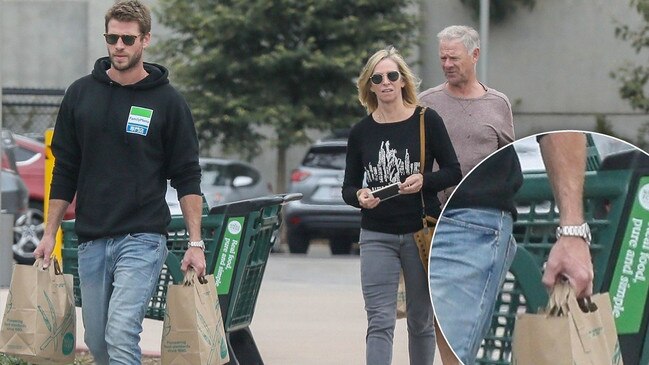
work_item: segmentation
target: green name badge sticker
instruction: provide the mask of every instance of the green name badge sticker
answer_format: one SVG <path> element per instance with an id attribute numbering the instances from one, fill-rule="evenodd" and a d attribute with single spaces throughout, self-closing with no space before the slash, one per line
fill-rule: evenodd
<path id="1" fill-rule="evenodd" d="M 237 259 L 239 245 L 242 234 L 245 217 L 233 217 L 228 219 L 225 232 L 220 246 L 214 271 L 214 275 L 217 288 L 217 294 L 221 295 L 230 293 L 231 283 Z"/>
<path id="2" fill-rule="evenodd" d="M 638 187 L 626 227 L 609 292 L 611 297 L 616 326 L 619 334 L 637 334 L 641 325 L 649 284 L 647 278 L 649 274 L 647 270 L 649 265 L 649 232 L 648 228 L 649 218 L 649 177 L 644 177 L 640 179 Z"/>
<path id="3" fill-rule="evenodd" d="M 128 119 L 127 121 L 126 130 L 127 133 L 138 134 L 143 136 L 147 135 L 153 113 L 153 110 L 151 109 L 135 106 L 131 106 Z"/>

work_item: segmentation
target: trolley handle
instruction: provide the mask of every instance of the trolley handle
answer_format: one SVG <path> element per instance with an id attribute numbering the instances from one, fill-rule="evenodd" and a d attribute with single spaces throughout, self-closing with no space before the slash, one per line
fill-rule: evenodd
<path id="1" fill-rule="evenodd" d="M 301 200 L 303 196 L 303 194 L 301 193 L 289 193 L 283 195 L 283 204 L 285 204 L 291 201 Z"/>

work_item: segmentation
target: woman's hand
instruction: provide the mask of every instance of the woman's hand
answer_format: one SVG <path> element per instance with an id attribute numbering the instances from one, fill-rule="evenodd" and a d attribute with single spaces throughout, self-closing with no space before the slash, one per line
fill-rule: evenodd
<path id="1" fill-rule="evenodd" d="M 404 182 L 399 185 L 399 194 L 411 194 L 419 192 L 423 186 L 423 175 L 419 173 L 415 173 L 415 174 L 408 176 Z"/>
<path id="2" fill-rule="evenodd" d="M 369 188 L 363 188 L 358 191 L 357 194 L 358 201 L 360 206 L 365 209 L 372 209 L 376 207 L 379 203 L 380 199 L 373 196 Z"/>

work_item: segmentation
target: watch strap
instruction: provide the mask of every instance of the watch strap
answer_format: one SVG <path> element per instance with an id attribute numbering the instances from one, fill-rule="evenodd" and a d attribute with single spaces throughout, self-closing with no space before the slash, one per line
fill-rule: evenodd
<path id="1" fill-rule="evenodd" d="M 557 227 L 556 232 L 556 238 L 558 239 L 563 236 L 572 237 L 579 237 L 583 239 L 590 245 L 592 239 L 590 229 L 587 223 L 584 223 L 580 225 L 573 225 L 561 226 Z"/>
<path id="2" fill-rule="evenodd" d="M 204 252 L 205 248 L 205 245 L 203 240 L 198 240 L 200 241 L 188 241 L 188 245 L 187 243 L 188 248 L 191 247 L 198 247 L 202 249 Z"/>

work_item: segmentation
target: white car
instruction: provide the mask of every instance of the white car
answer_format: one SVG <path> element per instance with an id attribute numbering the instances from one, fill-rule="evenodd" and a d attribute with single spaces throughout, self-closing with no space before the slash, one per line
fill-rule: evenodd
<path id="1" fill-rule="evenodd" d="M 230 159 L 208 158 L 200 158 L 199 161 L 202 171 L 201 184 L 201 190 L 205 197 L 208 205 L 211 208 L 217 205 L 242 200 L 264 196 L 273 195 L 271 185 L 263 178 L 258 170 L 251 165 L 244 162 Z M 170 211 L 172 215 L 179 215 L 182 213 L 179 204 L 176 190 L 168 184 L 166 198 Z"/>

